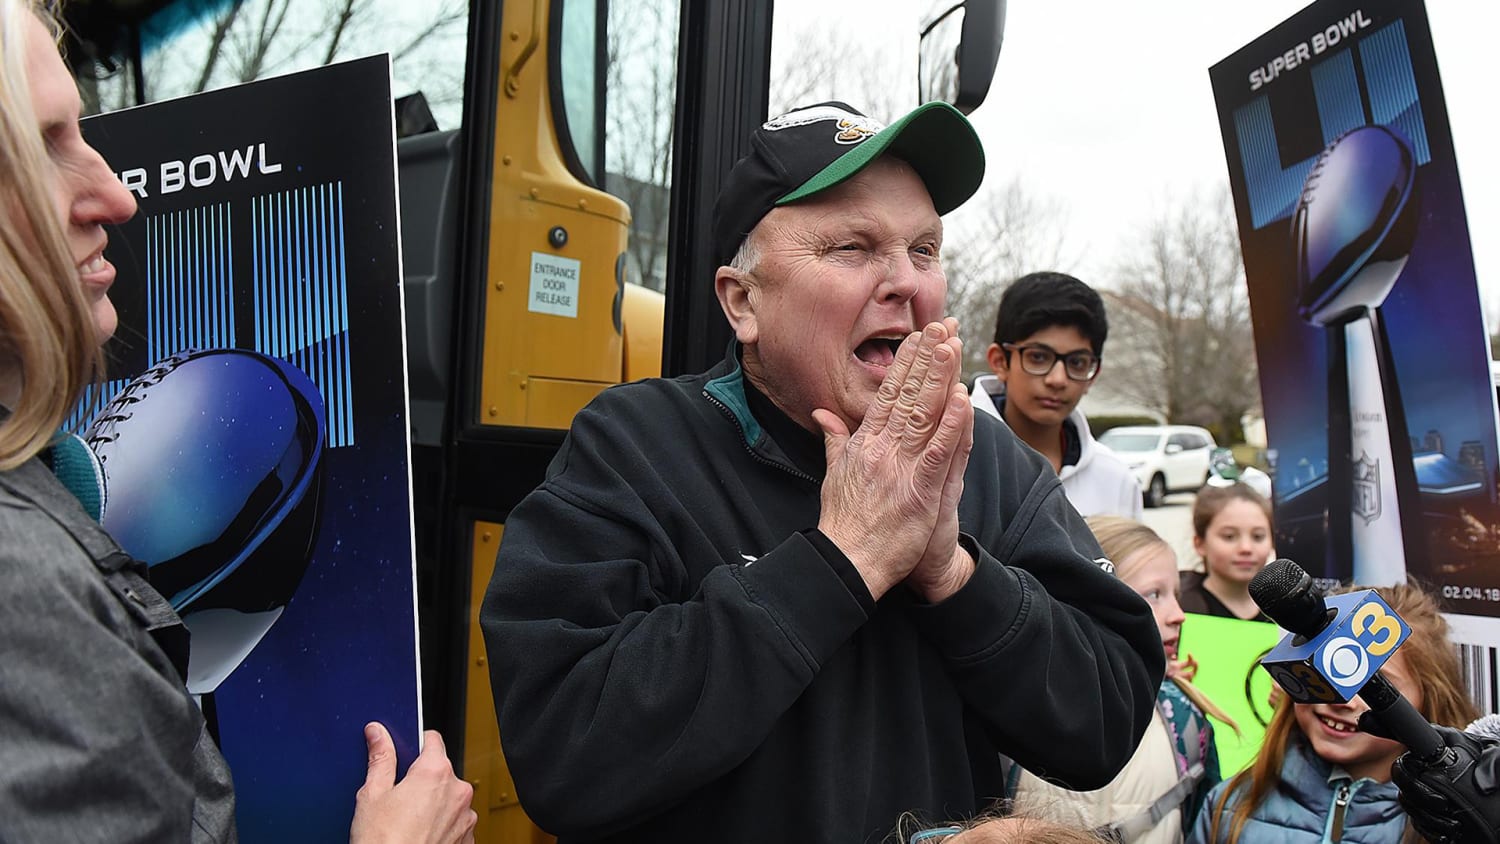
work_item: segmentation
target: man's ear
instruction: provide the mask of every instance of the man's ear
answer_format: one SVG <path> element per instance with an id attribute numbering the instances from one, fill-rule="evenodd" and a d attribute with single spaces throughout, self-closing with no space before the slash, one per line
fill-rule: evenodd
<path id="1" fill-rule="evenodd" d="M 1001 382 L 1005 382 L 1008 375 L 1008 354 L 998 343 L 991 343 L 986 350 L 986 360 L 991 370 Z"/>
<path id="2" fill-rule="evenodd" d="M 755 309 L 759 296 L 754 279 L 746 272 L 727 266 L 721 266 L 715 275 L 715 293 L 737 339 L 743 345 L 752 345 L 758 338 L 758 323 Z"/>

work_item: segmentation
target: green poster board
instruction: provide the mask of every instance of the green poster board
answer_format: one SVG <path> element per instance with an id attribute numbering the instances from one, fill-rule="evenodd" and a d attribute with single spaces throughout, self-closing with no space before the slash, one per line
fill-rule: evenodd
<path id="1" fill-rule="evenodd" d="M 1240 729 L 1239 736 L 1228 726 L 1213 718 L 1222 774 L 1226 779 L 1250 763 L 1258 751 L 1264 730 L 1263 721 L 1269 720 L 1271 712 L 1268 701 L 1272 683 L 1269 676 L 1256 661 L 1280 639 L 1282 632 L 1275 624 L 1187 613 L 1179 643 L 1179 655 L 1190 654 L 1197 660 L 1198 668 L 1193 684 L 1236 721 Z"/>

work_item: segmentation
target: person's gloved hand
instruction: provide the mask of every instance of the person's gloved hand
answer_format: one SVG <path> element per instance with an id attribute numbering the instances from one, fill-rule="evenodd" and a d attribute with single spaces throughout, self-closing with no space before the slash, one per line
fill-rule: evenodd
<path id="1" fill-rule="evenodd" d="M 1500 741 L 1443 726 L 1433 725 L 1447 746 L 1447 751 L 1435 762 L 1424 762 L 1408 751 L 1398 758 L 1392 767 L 1392 779 L 1400 791 L 1400 800 L 1417 831 L 1432 844 L 1457 844 L 1461 842 L 1480 842 L 1500 844 Z M 1378 717 L 1367 711 L 1360 717 L 1360 729 L 1382 737 L 1391 737 L 1380 727 Z"/>

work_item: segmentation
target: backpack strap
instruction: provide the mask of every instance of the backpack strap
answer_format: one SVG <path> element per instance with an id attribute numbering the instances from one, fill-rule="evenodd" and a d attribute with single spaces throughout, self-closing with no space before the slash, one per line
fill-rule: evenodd
<path id="1" fill-rule="evenodd" d="M 1100 830 L 1112 841 L 1127 842 L 1134 841 L 1157 825 L 1166 815 L 1175 810 L 1187 800 L 1204 776 L 1204 766 L 1200 762 L 1193 765 L 1178 783 L 1157 799 L 1151 806 L 1131 817 L 1114 823 Z"/>
<path id="2" fill-rule="evenodd" d="M 1115 822 L 1096 831 L 1110 841 L 1129 842 L 1135 840 L 1153 828 L 1170 812 L 1185 807 L 1205 774 L 1202 732 L 1197 719 L 1190 717 L 1172 717 L 1173 713 L 1182 714 L 1188 712 L 1186 698 L 1177 688 L 1168 688 L 1172 681 L 1168 680 L 1157 698 L 1157 707 L 1173 743 L 1174 753 L 1183 772 L 1178 782 L 1143 811 L 1123 820 Z M 1187 829 L 1191 820 L 1184 816 L 1182 828 Z"/>
<path id="3" fill-rule="evenodd" d="M 1000 760 L 1004 783 L 1004 797 L 1008 800 L 1015 800 L 1018 791 L 1019 781 L 1023 770 L 1021 766 L 1001 753 Z"/>
<path id="4" fill-rule="evenodd" d="M 1204 762 L 1203 733 L 1200 720 L 1192 715 L 1195 710 L 1184 694 L 1174 688 L 1170 693 L 1158 695 L 1157 706 L 1165 722 L 1169 725 L 1174 744 L 1174 749 L 1181 764 L 1181 770 L 1191 771 L 1195 766 L 1202 768 Z M 1168 715 L 1168 708 L 1186 713 L 1186 717 L 1174 719 Z M 1175 706 L 1169 702 L 1168 694 L 1179 699 Z"/>

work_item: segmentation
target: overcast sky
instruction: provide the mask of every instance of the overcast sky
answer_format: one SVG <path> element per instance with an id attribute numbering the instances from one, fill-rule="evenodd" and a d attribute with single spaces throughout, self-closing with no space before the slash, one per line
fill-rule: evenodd
<path id="1" fill-rule="evenodd" d="M 986 102 L 971 116 L 984 141 L 988 158 L 987 183 L 1002 184 L 1019 174 L 1030 192 L 1059 201 L 1068 217 L 1067 245 L 1076 262 L 1072 269 L 1089 281 L 1110 287 L 1107 270 L 1120 245 L 1176 197 L 1228 186 L 1227 168 L 1208 69 L 1309 4 L 1295 0 L 1149 0 L 1138 4 L 1095 0 L 1011 0 L 997 77 Z M 1489 0 L 1428 0 L 1428 12 L 1450 117 L 1475 252 L 1482 301 L 1493 316 L 1500 315 L 1500 231 L 1500 172 L 1494 87 L 1500 84 L 1499 3 Z M 804 26 L 822 30 L 830 19 L 844 21 L 850 36 L 887 56 L 903 76 L 915 63 L 915 3 L 892 0 L 828 0 L 806 3 L 778 2 L 776 50 Z"/>

